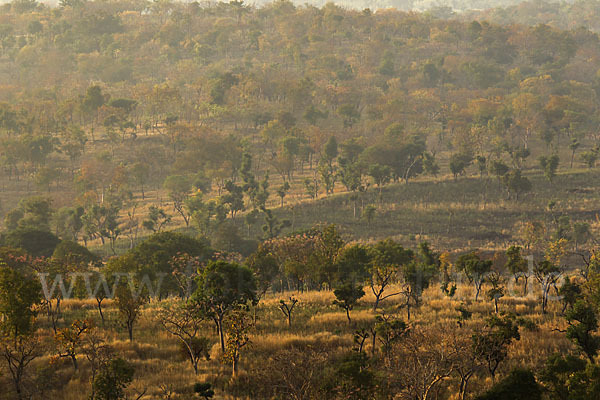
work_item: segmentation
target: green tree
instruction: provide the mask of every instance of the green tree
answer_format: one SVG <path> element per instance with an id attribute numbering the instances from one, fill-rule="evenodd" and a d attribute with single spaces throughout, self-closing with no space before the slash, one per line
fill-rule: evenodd
<path id="1" fill-rule="evenodd" d="M 539 372 L 539 378 L 548 393 L 548 398 L 552 400 L 586 400 L 600 397 L 600 366 L 593 364 L 575 356 L 569 355 L 554 354 L 547 359 L 545 367 Z"/>
<path id="2" fill-rule="evenodd" d="M 473 284 L 475 289 L 475 301 L 477 301 L 480 293 L 481 288 L 486 279 L 486 275 L 491 271 L 492 264 L 493 264 L 491 260 L 482 260 L 480 256 L 475 252 L 472 252 L 461 255 L 456 261 L 455 265 L 458 270 L 463 272 L 469 281 L 469 282 Z"/>
<path id="3" fill-rule="evenodd" d="M 521 194 L 531 191 L 532 187 L 531 183 L 527 177 L 522 176 L 521 170 L 515 169 L 506 173 L 501 179 L 502 184 L 503 184 L 507 191 L 508 197 L 510 199 L 514 197 L 515 200 L 518 201 Z"/>
<path id="4" fill-rule="evenodd" d="M 171 175 L 166 178 L 163 185 L 165 189 L 167 189 L 169 196 L 173 202 L 173 207 L 182 217 L 186 225 L 189 226 L 190 216 L 191 216 L 186 206 L 186 202 L 189 198 L 192 187 L 192 183 L 188 177 L 181 175 Z"/>
<path id="5" fill-rule="evenodd" d="M 598 159 L 598 152 L 595 148 L 594 150 L 588 151 L 581 153 L 581 158 L 584 163 L 591 169 L 594 168 Z"/>
<path id="6" fill-rule="evenodd" d="M 506 358 L 508 354 L 508 346 L 515 340 L 520 340 L 519 328 L 512 317 L 508 316 L 501 316 L 493 315 L 488 317 L 484 326 L 472 335 L 473 348 L 477 356 L 487 367 L 490 376 L 494 377 L 499 366 Z"/>
<path id="7" fill-rule="evenodd" d="M 544 261 L 534 263 L 534 268 L 533 273 L 535 278 L 540 285 L 542 292 L 541 303 L 542 313 L 545 314 L 547 309 L 548 297 L 551 289 L 557 282 L 562 272 L 562 269 L 551 262 L 547 260 L 542 260 Z"/>
<path id="8" fill-rule="evenodd" d="M 577 345 L 578 348 L 587 356 L 591 363 L 595 363 L 595 357 L 600 349 L 600 337 L 594 334 L 598 327 L 598 322 L 596 314 L 592 306 L 582 299 L 577 301 L 571 309 L 566 312 L 565 317 L 569 325 L 566 331 L 566 337 Z"/>
<path id="9" fill-rule="evenodd" d="M 197 288 L 193 297 L 207 312 L 214 321 L 220 337 L 221 350 L 225 353 L 224 325 L 223 324 L 224 318 L 233 310 L 238 307 L 243 306 L 256 301 L 256 282 L 251 270 L 246 267 L 234 263 L 230 263 L 223 261 L 211 261 L 204 269 L 197 279 Z"/>
<path id="10" fill-rule="evenodd" d="M 133 342 L 133 332 L 134 326 L 141 314 L 142 308 L 148 301 L 148 296 L 144 293 L 135 293 L 134 289 L 141 292 L 140 288 L 133 288 L 129 285 L 120 283 L 115 292 L 115 303 L 120 314 L 123 320 L 123 323 L 127 330 L 128 334 L 129 340 Z"/>
<path id="11" fill-rule="evenodd" d="M 554 155 L 546 157 L 547 156 L 540 156 L 538 160 L 544 174 L 547 179 L 551 184 L 556 174 L 558 168 L 560 159 L 559 159 L 558 155 L 554 154 Z"/>
<path id="12" fill-rule="evenodd" d="M 146 219 L 142 222 L 142 226 L 146 229 L 151 231 L 154 233 L 160 233 L 164 226 L 168 225 L 171 221 L 171 217 L 161 208 L 151 205 L 148 209 L 148 214 Z"/>
<path id="13" fill-rule="evenodd" d="M 524 369 L 513 369 L 507 376 L 493 386 L 483 394 L 475 397 L 475 400 L 519 400 L 523 399 L 542 400 L 543 389 L 540 384 L 536 381 L 535 376 L 532 371 Z"/>
<path id="14" fill-rule="evenodd" d="M 99 400 L 118 400 L 126 398 L 125 392 L 125 388 L 132 382 L 135 371 L 134 367 L 126 361 L 120 358 L 116 358 L 110 360 L 101 366 L 92 384 L 95 398 Z"/>
<path id="15" fill-rule="evenodd" d="M 7 246 L 15 248 L 20 248 L 24 250 L 33 257 L 50 257 L 53 253 L 60 242 L 60 239 L 50 232 L 45 230 L 39 230 L 32 228 L 21 228 L 8 232 L 0 237 L 0 242 Z"/>
<path id="16" fill-rule="evenodd" d="M 465 170 L 472 162 L 473 158 L 471 154 L 465 153 L 454 153 L 450 158 L 449 167 L 452 174 L 453 174 L 454 180 L 457 180 L 458 176 L 464 174 Z"/>
<path id="17" fill-rule="evenodd" d="M 198 364 L 203 357 L 208 361 L 210 359 L 209 350 L 209 343 L 208 339 L 199 335 L 203 329 L 204 315 L 198 304 L 192 301 L 182 303 L 172 302 L 168 303 L 157 312 L 156 319 L 165 331 L 174 336 L 178 339 L 193 368 L 196 375 L 198 375 Z"/>
<path id="18" fill-rule="evenodd" d="M 232 367 L 232 377 L 236 377 L 238 373 L 239 360 L 241 356 L 241 350 L 250 343 L 250 339 L 248 333 L 253 326 L 253 322 L 244 309 L 236 308 L 226 316 L 224 321 L 226 336 L 226 343 L 223 355 L 224 360 L 231 363 Z"/>
<path id="19" fill-rule="evenodd" d="M 41 344 L 34 335 L 36 330 L 35 319 L 37 312 L 36 308 L 42 300 L 42 292 L 39 280 L 35 278 L 28 271 L 18 270 L 0 261 L 0 352 L 12 379 L 18 399 L 25 399 L 24 386 L 25 374 L 32 361 L 42 354 Z"/>
<path id="20" fill-rule="evenodd" d="M 573 162 L 575 157 L 575 153 L 578 148 L 579 148 L 581 144 L 577 138 L 572 138 L 571 142 L 569 144 L 569 148 L 571 151 L 571 155 L 570 168 L 573 168 Z"/>
<path id="21" fill-rule="evenodd" d="M 334 294 L 336 298 L 332 303 L 345 310 L 349 325 L 351 322 L 350 312 L 358 302 L 365 294 L 364 290 L 362 288 L 351 282 L 343 283 L 340 287 L 334 289 Z"/>
<path id="22" fill-rule="evenodd" d="M 519 279 L 523 279 L 524 283 L 523 296 L 526 296 L 527 292 L 528 281 L 529 275 L 528 266 L 528 262 L 521 254 L 522 247 L 518 246 L 511 246 L 506 252 L 507 260 L 505 264 L 506 270 L 512 274 L 515 280 L 515 283 L 518 284 Z"/>
<path id="23" fill-rule="evenodd" d="M 368 283 L 375 298 L 373 309 L 375 312 L 380 302 L 390 297 L 401 294 L 401 292 L 394 292 L 383 295 L 386 289 L 397 280 L 400 269 L 403 265 L 407 264 L 413 260 L 414 254 L 410 249 L 405 249 L 399 244 L 390 239 L 387 239 L 376 243 L 372 248 L 372 259 L 369 276 Z"/>

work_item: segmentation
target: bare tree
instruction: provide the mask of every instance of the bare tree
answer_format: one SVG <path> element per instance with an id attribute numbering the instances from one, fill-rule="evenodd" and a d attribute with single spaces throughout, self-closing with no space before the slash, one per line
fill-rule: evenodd
<path id="1" fill-rule="evenodd" d="M 209 342 L 207 338 L 200 336 L 200 332 L 203 326 L 205 319 L 203 313 L 192 303 L 169 303 L 159 310 L 156 316 L 157 320 L 166 331 L 172 335 L 178 338 L 188 357 L 196 375 L 198 374 L 198 365 L 201 358 L 210 359 L 209 352 Z"/>

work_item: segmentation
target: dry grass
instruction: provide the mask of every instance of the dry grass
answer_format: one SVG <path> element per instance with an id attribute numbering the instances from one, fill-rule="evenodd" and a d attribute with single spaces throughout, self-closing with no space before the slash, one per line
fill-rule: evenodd
<path id="1" fill-rule="evenodd" d="M 336 352 L 348 351 L 352 346 L 354 329 L 373 320 L 376 314 L 372 310 L 373 295 L 369 293 L 351 313 L 353 324 L 349 325 L 344 311 L 332 305 L 333 295 L 330 291 L 310 291 L 312 292 L 269 294 L 257 309 L 257 324 L 251 336 L 251 345 L 243 351 L 241 363 L 242 371 L 255 370 L 271 355 L 286 349 L 321 348 Z M 199 375 L 195 376 L 189 362 L 180 355 L 177 339 L 162 331 L 152 316 L 159 303 L 153 303 L 145 309 L 134 332 L 134 343 L 128 342 L 125 331 L 118 322 L 118 314 L 111 303 L 106 302 L 108 342 L 117 354 L 132 362 L 136 369 L 135 380 L 127 391 L 132 395 L 146 391 L 142 399 L 189 399 L 194 382 L 211 381 L 217 389 L 216 399 L 233 398 L 227 393 L 230 385 L 230 367 L 221 363 L 217 336 L 211 323 L 207 323 L 203 334 L 212 340 L 211 360 L 201 362 Z M 555 328 L 564 326 L 559 304 L 551 303 L 549 313 L 545 315 L 540 314 L 537 300 L 531 298 L 507 297 L 500 300 L 501 312 L 511 312 L 529 319 L 538 325 L 539 330 L 531 332 L 521 328 L 521 339 L 511 346 L 508 360 L 500 369 L 506 372 L 511 366 L 522 365 L 539 368 L 550 354 L 557 352 L 567 353 L 577 351 Z M 472 301 L 472 287 L 462 284 L 455 298 L 444 297 L 437 286 L 425 290 L 422 307 L 414 310 L 410 323 L 423 329 L 442 333 L 455 326 L 458 315 L 456 308 L 463 303 L 475 314 L 469 324 L 475 326 L 494 311 L 491 302 L 484 300 Z M 81 369 L 75 373 L 66 358 L 54 366 L 64 386 L 57 388 L 54 398 L 70 400 L 85 399 L 90 387 L 88 363 L 80 356 Z M 59 322 L 63 325 L 82 314 L 99 320 L 94 301 L 68 300 L 63 304 L 64 320 Z M 291 295 L 299 299 L 292 326 L 288 327 L 285 317 L 278 308 L 279 299 L 286 299 Z M 401 297 L 389 298 L 382 304 L 388 314 L 395 313 L 405 319 L 405 312 L 398 307 Z M 35 361 L 34 368 L 46 365 L 52 352 L 49 348 L 45 356 Z M 44 316 L 39 318 L 42 331 L 49 338 L 52 333 Z M 473 387 L 485 386 L 488 382 L 484 379 L 477 382 Z"/>

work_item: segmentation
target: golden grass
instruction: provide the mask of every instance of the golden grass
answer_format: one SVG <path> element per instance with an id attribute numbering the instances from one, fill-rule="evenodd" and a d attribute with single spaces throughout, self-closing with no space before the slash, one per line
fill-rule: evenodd
<path id="1" fill-rule="evenodd" d="M 258 368 L 273 354 L 288 349 L 320 348 L 336 352 L 348 351 L 353 346 L 353 335 L 356 328 L 372 321 L 377 314 L 371 310 L 374 298 L 368 287 L 364 289 L 367 294 L 351 312 L 352 324 L 348 323 L 344 310 L 332 304 L 334 297 L 331 291 L 269 293 L 256 310 L 258 323 L 251 335 L 251 344 L 243 350 L 241 362 L 242 375 L 247 368 Z M 161 303 L 154 302 L 147 306 L 134 329 L 134 342 L 129 342 L 126 332 L 118 321 L 119 316 L 112 302 L 107 301 L 105 306 L 107 341 L 117 354 L 133 363 L 136 369 L 134 381 L 128 390 L 130 396 L 146 391 L 144 399 L 189 399 L 192 395 L 192 387 L 195 382 L 211 381 L 215 386 L 217 399 L 233 398 L 227 391 L 230 384 L 230 366 L 222 364 L 220 347 L 212 322 L 207 321 L 203 332 L 212 342 L 211 361 L 201 361 L 199 375 L 195 376 L 188 360 L 181 356 L 177 339 L 162 330 L 153 318 L 154 311 Z M 531 332 L 521 328 L 521 339 L 512 344 L 506 364 L 501 367 L 501 374 L 514 366 L 530 366 L 539 368 L 551 353 L 576 353 L 576 349 L 556 328 L 564 328 L 564 319 L 560 313 L 561 305 L 551 301 L 548 314 L 541 315 L 537 298 L 507 297 L 500 299 L 500 311 L 511 312 L 535 322 L 540 330 Z M 474 314 L 468 324 L 475 326 L 493 312 L 493 304 L 484 297 L 485 286 L 478 302 L 473 302 L 473 288 L 464 282 L 459 285 L 455 298 L 447 298 L 435 284 L 424 292 L 422 306 L 412 310 L 411 324 L 422 329 L 444 332 L 456 325 L 458 314 L 456 308 L 463 304 Z M 68 400 L 85 399 L 90 390 L 88 362 L 80 355 L 80 370 L 75 372 L 66 358 L 55 364 L 56 371 L 64 385 L 56 390 L 53 397 Z M 101 326 L 95 301 L 67 300 L 63 302 L 63 318 L 58 324 L 65 327 L 73 318 L 85 315 L 96 320 L 100 330 Z M 279 309 L 279 300 L 294 296 L 300 300 L 294 312 L 292 326 L 288 327 L 286 318 Z M 386 299 L 382 304 L 387 314 L 395 314 L 406 320 L 406 311 L 399 308 L 402 296 Z M 49 338 L 53 335 L 45 316 L 39 315 L 40 333 Z M 35 361 L 31 368 L 47 365 L 53 350 L 49 346 L 45 356 Z M 484 378 L 473 381 L 473 388 L 484 387 L 489 384 Z M 369 350 L 371 345 L 369 340 L 366 345 Z"/>

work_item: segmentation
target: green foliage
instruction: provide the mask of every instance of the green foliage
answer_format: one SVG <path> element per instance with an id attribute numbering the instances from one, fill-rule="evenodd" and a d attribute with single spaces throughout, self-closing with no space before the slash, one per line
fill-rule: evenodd
<path id="1" fill-rule="evenodd" d="M 549 393 L 549 398 L 553 400 L 584 400 L 596 398 L 600 395 L 600 366 L 571 355 L 554 354 L 548 358 L 545 366 L 539 374 L 539 378 Z"/>
<path id="2" fill-rule="evenodd" d="M 125 388 L 132 382 L 135 371 L 134 367 L 126 361 L 120 358 L 115 358 L 104 364 L 98 372 L 92 384 L 95 396 L 98 400 L 117 400 L 126 398 L 125 392 Z"/>
<path id="3" fill-rule="evenodd" d="M 0 238 L 0 242 L 7 246 L 24 249 L 29 254 L 34 257 L 50 257 L 54 252 L 61 240 L 48 230 L 40 230 L 33 228 L 19 228 L 4 234 Z"/>
<path id="4" fill-rule="evenodd" d="M 574 342 L 593 364 L 596 355 L 600 349 L 600 337 L 594 334 L 598 327 L 598 321 L 595 311 L 591 305 L 584 300 L 580 299 L 575 302 L 572 308 L 566 312 L 565 317 L 569 325 L 566 332 L 567 338 Z"/>
<path id="5" fill-rule="evenodd" d="M 473 158 L 472 154 L 464 153 L 454 153 L 450 158 L 449 166 L 450 170 L 453 175 L 455 180 L 456 180 L 459 175 L 463 175 L 467 167 L 471 165 Z"/>
<path id="6" fill-rule="evenodd" d="M 559 159 L 558 155 L 554 154 L 554 155 L 548 157 L 544 156 L 539 156 L 539 163 L 543 171 L 545 176 L 549 180 L 551 183 L 556 175 L 556 172 L 558 168 L 560 159 Z"/>
<path id="7" fill-rule="evenodd" d="M 521 194 L 529 192 L 532 188 L 532 184 L 528 178 L 523 176 L 521 170 L 515 169 L 508 172 L 502 176 L 501 181 L 505 187 L 507 191 L 509 199 L 514 197 L 514 199 L 518 201 Z"/>
<path id="8" fill-rule="evenodd" d="M 0 263 L 0 315 L 2 316 L 0 326 L 5 335 L 15 338 L 31 334 L 35 329 L 34 319 L 37 314 L 35 307 L 42 301 L 42 289 L 40 285 L 39 280 L 24 271 L 19 271 Z"/>
<path id="9" fill-rule="evenodd" d="M 483 283 L 486 279 L 486 274 L 491 271 L 492 264 L 492 260 L 482 260 L 480 256 L 475 252 L 460 255 L 455 264 L 456 268 L 460 271 L 464 273 L 467 278 L 475 287 L 475 301 L 477 301 Z"/>
<path id="10" fill-rule="evenodd" d="M 246 267 L 234 263 L 230 263 L 223 261 L 210 261 L 197 278 L 197 288 L 193 297 L 217 323 L 221 340 L 221 347 L 224 352 L 225 346 L 223 324 L 224 317 L 232 310 L 256 302 L 256 293 L 257 289 L 255 279 L 251 270 Z"/>
<path id="11" fill-rule="evenodd" d="M 62 240 L 56 247 L 51 257 L 57 262 L 68 265 L 78 265 L 83 266 L 92 263 L 96 263 L 99 261 L 99 257 L 91 252 L 85 247 L 73 241 L 67 240 Z"/>
<path id="12" fill-rule="evenodd" d="M 335 363 L 334 367 L 335 371 L 334 374 L 333 391 L 338 397 L 347 399 L 360 400 L 373 398 L 377 383 L 377 379 L 375 373 L 369 369 L 369 360 L 367 356 L 364 352 L 352 352 L 345 355 Z"/>
<path id="13" fill-rule="evenodd" d="M 213 397 L 215 393 L 213 389 L 211 384 L 207 382 L 202 383 L 198 382 L 199 383 L 195 383 L 193 388 L 194 392 L 195 393 L 199 396 L 207 400 Z"/>
<path id="14" fill-rule="evenodd" d="M 173 276 L 173 271 L 171 262 L 174 257 L 180 254 L 186 254 L 192 257 L 200 257 L 207 261 L 212 255 L 212 251 L 204 241 L 192 238 L 183 234 L 174 232 L 162 232 L 153 235 L 140 243 L 121 257 L 123 260 L 127 259 L 132 261 L 126 270 L 118 270 L 118 272 L 132 272 L 136 274 L 140 277 L 146 275 L 156 284 L 163 274 L 162 280 L 161 291 L 157 295 L 177 294 L 181 294 Z"/>
<path id="15" fill-rule="evenodd" d="M 358 302 L 365 294 L 364 290 L 362 288 L 351 282 L 348 282 L 343 284 L 334 290 L 334 294 L 336 298 L 333 303 L 335 305 L 345 310 L 347 315 L 348 323 L 351 323 L 350 312 Z"/>
<path id="16" fill-rule="evenodd" d="M 513 369 L 510 374 L 497 383 L 485 393 L 476 397 L 475 400 L 518 400 L 522 399 L 541 400 L 543 391 L 541 385 L 536 381 L 535 376 L 531 370 L 523 369 Z"/>
<path id="17" fill-rule="evenodd" d="M 508 354 L 508 346 L 515 340 L 520 340 L 519 328 L 512 316 L 501 316 L 493 315 L 487 318 L 485 327 L 472 335 L 473 349 L 478 359 L 483 362 L 491 376 L 494 377 L 499 366 L 506 358 Z"/>

